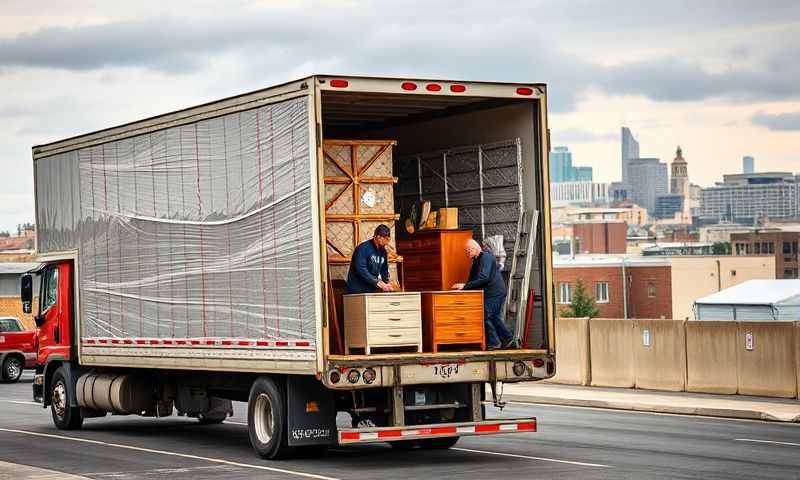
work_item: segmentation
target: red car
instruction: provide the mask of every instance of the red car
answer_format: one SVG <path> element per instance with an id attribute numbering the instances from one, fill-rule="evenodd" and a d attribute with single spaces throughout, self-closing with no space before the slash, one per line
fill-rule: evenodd
<path id="1" fill-rule="evenodd" d="M 34 368 L 37 356 L 36 339 L 36 330 L 26 330 L 18 319 L 13 317 L 0 317 L 0 381 L 13 383 L 19 380 L 24 368 Z"/>

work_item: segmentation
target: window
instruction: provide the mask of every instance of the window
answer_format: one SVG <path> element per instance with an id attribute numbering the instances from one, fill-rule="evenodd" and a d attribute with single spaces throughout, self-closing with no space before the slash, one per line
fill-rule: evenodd
<path id="1" fill-rule="evenodd" d="M 784 279 L 791 279 L 795 278 L 794 272 L 793 269 L 785 269 L 784 272 Z"/>
<path id="2" fill-rule="evenodd" d="M 766 253 L 773 254 L 775 253 L 774 245 L 774 242 L 770 242 L 767 244 L 768 248 L 768 252 Z"/>
<path id="3" fill-rule="evenodd" d="M 608 295 L 608 282 L 596 282 L 596 293 L 595 297 L 597 303 L 608 303 L 609 300 Z"/>
<path id="4" fill-rule="evenodd" d="M 560 283 L 559 288 L 559 303 L 564 304 L 571 304 L 571 296 L 570 285 L 567 283 Z"/>
<path id="5" fill-rule="evenodd" d="M 51 306 L 55 304 L 57 299 L 58 273 L 57 267 L 46 270 L 44 281 L 41 308 L 41 312 L 45 311 Z"/>
<path id="6" fill-rule="evenodd" d="M 647 290 L 649 299 L 650 298 L 655 298 L 656 296 L 656 286 L 655 281 L 651 280 L 649 280 L 647 286 Z"/>
<path id="7" fill-rule="evenodd" d="M 0 333 L 15 332 L 19 332 L 23 331 L 17 319 L 13 318 L 0 318 Z"/>
<path id="8" fill-rule="evenodd" d="M 790 254 L 791 252 L 791 243 L 789 242 L 784 241 L 783 244 L 783 253 L 786 254 Z"/>
<path id="9" fill-rule="evenodd" d="M 754 253 L 757 254 L 761 254 L 761 244 L 757 242 L 754 245 Z"/>

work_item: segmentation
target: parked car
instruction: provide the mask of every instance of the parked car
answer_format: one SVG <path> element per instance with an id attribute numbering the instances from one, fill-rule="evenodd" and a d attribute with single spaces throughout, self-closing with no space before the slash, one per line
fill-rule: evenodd
<path id="1" fill-rule="evenodd" d="M 13 317 L 0 317 L 0 381 L 10 383 L 17 382 L 20 378 L 24 368 L 34 368 L 36 361 L 36 330 L 26 330 L 18 319 Z"/>

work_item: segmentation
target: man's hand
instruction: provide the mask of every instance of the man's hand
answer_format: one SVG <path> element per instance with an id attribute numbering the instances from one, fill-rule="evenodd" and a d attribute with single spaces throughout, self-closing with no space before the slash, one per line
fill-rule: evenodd
<path id="1" fill-rule="evenodd" d="M 380 279 L 377 284 L 377 286 L 381 291 L 386 292 L 392 292 L 396 289 L 389 283 L 384 282 Z"/>
<path id="2" fill-rule="evenodd" d="M 458 283 L 453 285 L 452 285 L 451 289 L 454 290 L 463 290 L 465 284 L 463 283 Z"/>

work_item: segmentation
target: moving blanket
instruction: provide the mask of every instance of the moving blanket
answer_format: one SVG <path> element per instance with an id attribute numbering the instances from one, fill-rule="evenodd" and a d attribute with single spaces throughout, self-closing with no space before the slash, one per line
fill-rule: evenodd
<path id="1" fill-rule="evenodd" d="M 313 346 L 315 334 L 310 174 L 307 99 L 299 98 L 35 160 L 39 253 L 78 250 L 81 332 L 82 338 L 216 338 L 309 340 Z"/>

